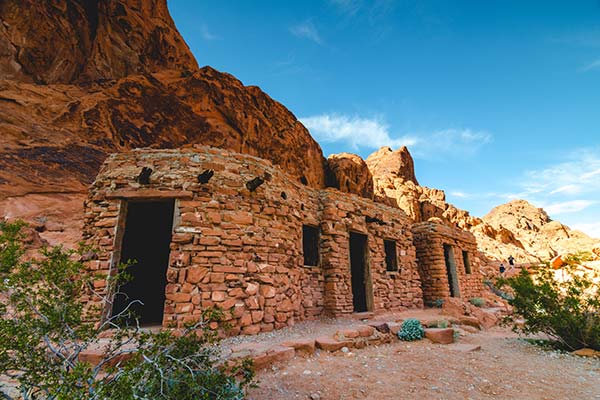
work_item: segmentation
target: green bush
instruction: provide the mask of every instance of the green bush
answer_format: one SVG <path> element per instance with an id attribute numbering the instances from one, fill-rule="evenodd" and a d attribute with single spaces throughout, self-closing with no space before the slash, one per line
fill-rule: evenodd
<path id="1" fill-rule="evenodd" d="M 477 297 L 469 299 L 470 303 L 477 307 L 484 307 L 486 303 L 485 299 L 478 297 Z"/>
<path id="2" fill-rule="evenodd" d="M 403 321 L 400 331 L 398 331 L 398 336 L 400 340 L 408 341 L 412 341 L 419 340 L 423 338 L 425 333 L 420 321 L 416 319 L 410 318 Z"/>
<path id="3" fill-rule="evenodd" d="M 92 281 L 98 277 L 88 273 L 81 259 L 90 250 L 68 251 L 61 247 L 43 248 L 36 259 L 24 261 L 22 223 L 0 223 L 0 375 L 7 376 L 14 381 L 22 399 L 120 399 L 244 399 L 244 387 L 252 382 L 253 376 L 249 363 L 245 362 L 228 372 L 218 364 L 217 336 L 208 326 L 221 318 L 221 313 L 208 309 L 196 324 L 175 335 L 170 330 L 154 333 L 140 330 L 137 325 L 124 327 L 116 323 L 121 315 L 112 317 L 99 326 L 85 320 L 82 295 L 94 296 Z M 98 366 L 80 361 L 80 355 L 88 348 L 95 348 L 105 346 L 105 353 Z M 100 340 L 100 334 L 107 328 L 113 329 L 113 336 Z M 0 382 L 0 397 L 10 399 L 9 391 L 3 395 Z M 109 285 L 116 285 L 117 280 L 109 280 Z"/>
<path id="4" fill-rule="evenodd" d="M 544 333 L 556 341 L 565 349 L 571 351 L 586 347 L 600 351 L 600 291 L 598 285 L 593 282 L 599 276 L 576 267 L 585 257 L 579 254 L 566 259 L 567 266 L 563 270 L 563 279 L 555 279 L 555 271 L 547 264 L 538 268 L 533 275 L 523 268 L 517 276 L 500 280 L 498 284 L 510 287 L 514 297 L 508 302 L 513 306 L 515 315 L 507 319 L 510 323 L 521 317 L 525 320 L 524 324 L 515 324 L 513 330 L 527 334 Z"/>

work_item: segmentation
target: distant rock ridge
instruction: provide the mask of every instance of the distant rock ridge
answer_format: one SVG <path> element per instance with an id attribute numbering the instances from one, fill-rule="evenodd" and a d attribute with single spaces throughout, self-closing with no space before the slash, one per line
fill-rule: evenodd
<path id="1" fill-rule="evenodd" d="M 406 146 L 394 151 L 388 147 L 382 147 L 366 158 L 366 162 L 373 176 L 375 199 L 402 208 L 416 223 L 432 219 L 470 231 L 476 236 L 480 250 L 491 259 L 506 260 L 511 254 L 520 262 L 536 262 L 550 259 L 556 255 L 584 250 L 591 250 L 600 244 L 599 240 L 593 239 L 579 231 L 574 231 L 557 221 L 552 221 L 543 209 L 535 207 L 524 200 L 515 200 L 495 208 L 489 214 L 482 218 L 475 217 L 447 202 L 444 191 L 418 185 L 411 156 Z"/>

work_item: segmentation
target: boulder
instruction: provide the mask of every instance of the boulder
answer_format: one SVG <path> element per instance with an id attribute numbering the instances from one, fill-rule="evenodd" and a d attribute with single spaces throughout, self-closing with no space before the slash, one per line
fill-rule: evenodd
<path id="1" fill-rule="evenodd" d="M 343 192 L 355 194 L 367 198 L 372 199 L 374 194 L 373 185 L 373 179 L 368 167 L 364 160 L 358 155 L 347 153 L 331 154 L 327 159 L 326 182 L 327 186 L 336 188 Z"/>
<path id="2" fill-rule="evenodd" d="M 454 329 L 450 328 L 425 328 L 425 337 L 432 341 L 434 343 L 445 344 L 449 344 L 454 342 Z"/>

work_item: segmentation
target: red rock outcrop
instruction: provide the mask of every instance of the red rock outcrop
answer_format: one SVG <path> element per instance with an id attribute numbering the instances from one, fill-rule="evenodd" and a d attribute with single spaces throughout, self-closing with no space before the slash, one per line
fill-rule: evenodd
<path id="1" fill-rule="evenodd" d="M 348 153 L 332 154 L 327 158 L 327 173 L 326 182 L 327 186 L 336 188 L 344 192 L 356 194 L 366 198 L 373 199 L 374 192 L 373 189 L 373 177 L 365 161 L 358 155 Z"/>
<path id="2" fill-rule="evenodd" d="M 0 3 L 0 47 L 2 51 L 0 58 L 0 72 L 4 77 L 39 83 L 68 83 L 106 79 L 118 79 L 133 74 L 156 72 L 166 68 L 182 70 L 197 70 L 197 64 L 188 47 L 181 37 L 170 16 L 165 0 L 62 0 L 48 1 L 26 0 L 7 0 Z"/>
<path id="3" fill-rule="evenodd" d="M 44 193 L 67 193 L 81 200 L 83 191 L 94 178 L 100 165 L 108 153 L 139 147 L 173 148 L 196 144 L 211 145 L 268 159 L 307 185 L 324 187 L 326 161 L 319 146 L 306 129 L 289 110 L 256 87 L 244 85 L 234 77 L 207 67 L 199 69 L 194 58 L 172 22 L 165 0 L 100 0 L 96 1 L 60 0 L 50 2 L 6 0 L 0 3 L 0 129 L 2 136 L 0 147 L 0 202 L 9 198 Z M 13 201 L 0 206 L 8 215 L 28 217 L 30 213 L 19 213 Z"/>
<path id="4" fill-rule="evenodd" d="M 592 239 L 581 232 L 572 230 L 557 221 L 552 221 L 544 210 L 535 207 L 523 200 L 516 200 L 495 208 L 484 218 L 473 217 L 467 212 L 447 203 L 444 192 L 440 190 L 419 186 L 414 173 L 414 164 L 408 150 L 404 147 L 394 152 L 388 147 L 383 147 L 368 157 L 366 162 L 373 175 L 375 198 L 389 204 L 394 204 L 405 211 L 415 222 L 433 220 L 471 231 L 476 236 L 479 248 L 489 259 L 505 260 L 511 255 L 520 263 L 536 262 L 549 259 L 559 254 L 575 252 L 579 250 L 589 250 L 598 245 L 598 240 Z M 494 272 L 498 269 L 493 267 Z"/>
<path id="5" fill-rule="evenodd" d="M 377 151 L 368 156 L 366 162 L 373 175 L 379 177 L 388 176 L 412 182 L 416 185 L 418 185 L 414 169 L 414 162 L 412 157 L 406 146 L 404 146 L 394 152 L 390 147 L 382 147 Z"/>

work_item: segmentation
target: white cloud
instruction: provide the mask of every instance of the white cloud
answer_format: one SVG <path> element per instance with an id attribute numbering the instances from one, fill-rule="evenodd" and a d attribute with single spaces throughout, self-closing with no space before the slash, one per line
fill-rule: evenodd
<path id="1" fill-rule="evenodd" d="M 451 191 L 449 194 L 452 196 L 460 198 L 466 198 L 470 196 L 468 194 L 461 191 Z"/>
<path id="2" fill-rule="evenodd" d="M 404 136 L 396 138 L 391 137 L 389 131 L 389 126 L 379 119 L 375 118 L 363 118 L 355 116 L 350 117 L 345 115 L 337 114 L 322 114 L 320 115 L 300 118 L 300 120 L 317 140 L 330 143 L 335 142 L 344 142 L 350 145 L 354 151 L 360 148 L 378 148 L 384 146 L 389 146 L 395 148 L 414 145 L 417 141 L 414 137 L 408 136 Z"/>
<path id="3" fill-rule="evenodd" d="M 541 206 L 547 213 L 551 215 L 558 215 L 568 213 L 574 213 L 582 211 L 595 203 L 595 201 L 589 200 L 581 200 L 572 200 L 560 202 L 553 203 Z"/>
<path id="4" fill-rule="evenodd" d="M 600 239 L 600 222 L 595 222 L 597 223 L 582 223 L 574 224 L 570 227 L 573 229 L 581 231 L 585 233 L 591 237 L 596 239 Z"/>
<path id="5" fill-rule="evenodd" d="M 585 65 L 580 68 L 579 69 L 580 72 L 588 72 L 594 70 L 600 70 L 600 59 L 597 59 Z"/>
<path id="6" fill-rule="evenodd" d="M 334 113 L 330 114 L 324 114 L 300 118 L 300 120 L 317 140 L 326 143 L 346 143 L 355 151 L 364 148 L 374 149 L 384 146 L 395 148 L 408 145 L 414 157 L 430 159 L 440 159 L 447 156 L 454 157 L 460 157 L 473 155 L 484 145 L 493 139 L 489 133 L 473 131 L 469 129 L 458 130 L 450 129 L 424 133 L 411 133 L 391 134 L 389 125 L 381 118 L 367 118 Z"/>
<path id="7" fill-rule="evenodd" d="M 314 42 L 318 44 L 323 44 L 323 40 L 322 40 L 317 28 L 312 21 L 309 20 L 289 28 L 289 31 L 295 36 L 301 38 L 307 39 Z"/>
<path id="8" fill-rule="evenodd" d="M 593 149 L 581 149 L 568 155 L 568 160 L 564 161 L 543 169 L 527 171 L 522 183 L 525 195 L 535 195 L 539 194 L 550 195 L 560 195 L 565 196 L 577 194 L 578 195 L 595 193 L 600 195 L 600 179 L 597 178 L 600 173 L 600 152 Z"/>

